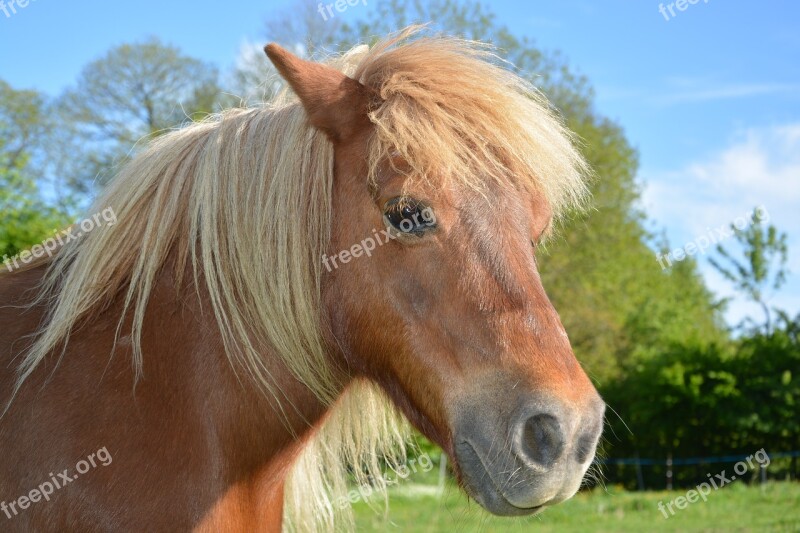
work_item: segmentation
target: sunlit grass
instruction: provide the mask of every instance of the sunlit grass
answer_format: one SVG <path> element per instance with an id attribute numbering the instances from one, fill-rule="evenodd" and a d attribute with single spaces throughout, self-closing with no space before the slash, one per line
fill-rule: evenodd
<path id="1" fill-rule="evenodd" d="M 698 501 L 666 519 L 658 507 L 659 500 L 666 503 L 680 496 L 685 496 L 687 491 L 657 492 L 629 492 L 612 487 L 581 493 L 571 500 L 547 510 L 539 516 L 520 519 L 507 519 L 490 516 L 473 501 L 468 500 L 454 485 L 447 485 L 442 496 L 434 495 L 413 480 L 391 490 L 389 511 L 386 516 L 362 502 L 355 505 L 358 531 L 469 532 L 583 532 L 587 531 L 620 532 L 686 531 L 723 532 L 800 531 L 800 483 L 772 482 L 762 486 L 737 483 L 711 493 L 707 502 Z"/>

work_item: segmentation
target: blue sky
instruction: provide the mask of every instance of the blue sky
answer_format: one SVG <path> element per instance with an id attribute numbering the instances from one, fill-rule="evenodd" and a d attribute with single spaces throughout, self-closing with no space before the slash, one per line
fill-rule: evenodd
<path id="1" fill-rule="evenodd" d="M 771 302 L 794 313 L 800 313 L 800 60 L 800 3 L 784 0 L 700 0 L 666 20 L 658 5 L 668 13 L 671 2 L 617 0 L 495 1 L 490 4 L 498 19 L 519 35 L 531 36 L 542 48 L 560 50 L 573 69 L 587 75 L 596 91 L 596 110 L 620 123 L 641 157 L 642 206 L 651 217 L 650 230 L 665 229 L 673 248 L 681 247 L 749 212 L 756 205 L 764 205 L 772 222 L 790 235 L 790 282 Z M 17 87 L 33 88 L 55 95 L 74 81 L 82 66 L 115 45 L 155 35 L 182 48 L 186 53 L 215 63 L 224 70 L 232 66 L 245 43 L 264 41 L 263 20 L 271 14 L 293 4 L 287 0 L 173 1 L 139 0 L 135 2 L 29 0 L 30 4 L 7 17 L 0 11 L 0 77 Z M 709 286 L 720 295 L 732 295 L 730 287 L 700 259 Z M 737 299 L 726 317 L 732 323 L 749 313 L 759 318 L 758 310 Z M 379 0 L 366 0 L 367 5 L 352 6 L 342 17 L 356 18 L 375 8 Z"/>

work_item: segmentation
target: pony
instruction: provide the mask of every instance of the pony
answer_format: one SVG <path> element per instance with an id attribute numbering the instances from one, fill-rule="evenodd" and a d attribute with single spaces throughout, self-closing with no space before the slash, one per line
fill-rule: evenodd
<path id="1" fill-rule="evenodd" d="M 37 259 L 0 276 L 0 386 L 4 409 L 0 423 L 0 522 L 11 531 L 254 531 L 350 529 L 353 524 L 342 504 L 350 479 L 369 480 L 405 459 L 409 423 L 446 452 L 463 491 L 491 513 L 507 516 L 530 515 L 573 496 L 592 462 L 602 428 L 605 405 L 572 352 L 568 337 L 542 286 L 535 251 L 567 213 L 586 205 L 589 171 L 573 137 L 543 95 L 510 70 L 485 45 L 449 37 L 419 35 L 412 29 L 321 63 L 302 59 L 273 43 L 264 50 L 289 88 L 268 104 L 225 111 L 152 140 L 97 197 L 92 212 L 113 209 L 118 223 L 87 232 L 59 247 L 53 258 Z"/>

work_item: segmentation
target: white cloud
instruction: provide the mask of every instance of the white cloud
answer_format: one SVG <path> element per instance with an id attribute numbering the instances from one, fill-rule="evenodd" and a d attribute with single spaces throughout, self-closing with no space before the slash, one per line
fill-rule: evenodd
<path id="1" fill-rule="evenodd" d="M 729 225 L 733 220 L 751 211 L 756 205 L 763 205 L 769 214 L 771 223 L 789 235 L 789 268 L 791 272 L 789 282 L 772 300 L 772 304 L 787 310 L 794 314 L 800 312 L 800 123 L 762 129 L 749 129 L 739 134 L 727 148 L 681 168 L 643 174 L 646 182 L 642 198 L 643 206 L 659 226 L 665 227 L 673 248 L 679 247 L 716 228 Z M 705 258 L 700 258 L 700 264 L 709 286 L 720 295 L 733 296 L 729 284 L 710 268 Z M 737 299 L 732 304 L 727 317 L 732 324 L 748 315 L 761 320 L 760 310 Z"/>

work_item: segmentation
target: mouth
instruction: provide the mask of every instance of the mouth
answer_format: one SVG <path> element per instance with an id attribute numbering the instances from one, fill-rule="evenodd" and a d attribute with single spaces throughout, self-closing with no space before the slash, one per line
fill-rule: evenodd
<path id="1" fill-rule="evenodd" d="M 512 504 L 499 487 L 486 467 L 481 457 L 469 442 L 463 442 L 456 446 L 457 459 L 462 476 L 464 488 L 468 494 L 490 513 L 499 516 L 530 516 L 538 513 L 545 508 L 546 504 L 529 507 L 520 507 Z"/>

